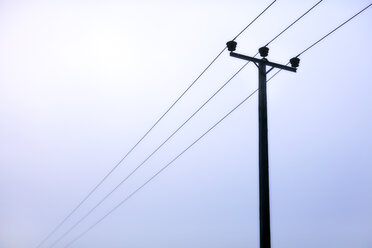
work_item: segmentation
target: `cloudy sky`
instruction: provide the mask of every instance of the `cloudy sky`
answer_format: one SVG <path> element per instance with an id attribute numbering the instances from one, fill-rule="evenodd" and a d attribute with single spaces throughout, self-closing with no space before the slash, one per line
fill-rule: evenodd
<path id="1" fill-rule="evenodd" d="M 268 5 L 271 1 L 97 1 L 41 1 L 1 0 L 0 8 L 0 248 L 24 248 L 35 247 L 82 199 L 129 150 L 233 37 Z M 372 156 L 372 109 L 370 72 L 372 63 L 372 9 L 369 9 L 303 55 L 298 73 L 282 72 L 269 83 L 268 94 L 272 248 L 304 247 L 372 248 Z M 75 243 L 72 247 L 131 247 L 135 248 L 156 247 L 199 248 L 258 247 L 258 158 L 257 99 L 256 94 L 125 204 Z M 154 174 L 257 88 L 257 68 L 251 63 L 127 181 L 84 221 L 54 247 L 62 247 L 100 218 Z M 123 179 L 243 65 L 244 61 L 232 58 L 225 52 L 122 164 L 115 172 L 46 244 L 52 243 Z M 370 3 L 368 1 L 324 0 L 320 5 L 270 45 L 269 60 L 284 63 Z M 318 1 L 279 0 L 238 38 L 237 52 L 251 55 Z"/>

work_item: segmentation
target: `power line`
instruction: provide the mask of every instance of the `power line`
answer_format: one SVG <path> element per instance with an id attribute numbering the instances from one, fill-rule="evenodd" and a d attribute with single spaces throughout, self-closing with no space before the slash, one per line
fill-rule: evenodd
<path id="1" fill-rule="evenodd" d="M 197 139 L 189 146 L 179 154 L 160 170 L 143 184 L 117 205 L 105 215 L 102 217 L 85 231 L 69 243 L 64 247 L 68 247 L 70 246 L 97 225 L 118 208 L 128 200 L 151 181 L 168 167 L 181 156 L 194 145 L 213 129 L 238 108 L 260 89 L 257 89 L 254 91 L 248 96 L 229 112 L 215 124 L 202 135 Z M 267 82 L 274 78 L 279 72 L 279 71 L 267 80 Z M 248 64 L 247 62 L 244 66 Z M 289 64 L 288 62 L 287 65 Z"/>
<path id="2" fill-rule="evenodd" d="M 330 35 L 343 26 L 357 16 L 363 12 L 367 9 L 372 5 L 372 3 L 370 4 L 357 13 L 341 24 L 331 31 L 315 42 L 310 46 L 308 47 L 296 56 L 297 57 L 298 57 L 310 49 L 314 46 L 316 45 Z"/>
<path id="3" fill-rule="evenodd" d="M 81 238 L 92 229 L 106 218 L 127 201 L 150 182 L 167 168 L 180 157 L 188 150 L 204 137 L 218 125 L 237 109 L 243 104 L 259 90 L 258 88 L 255 90 L 242 101 L 231 110 L 217 122 L 205 132 L 185 149 L 175 157 L 154 175 L 138 188 L 118 204 L 91 226 L 67 244 L 64 248 L 70 247 L 71 245 Z M 270 79 L 273 78 L 272 76 Z"/>
<path id="4" fill-rule="evenodd" d="M 327 37 L 343 26 L 357 16 L 366 10 L 371 6 L 372 6 L 372 3 L 371 3 L 360 11 L 358 12 L 354 15 L 341 24 L 337 26 L 337 27 L 332 30 L 315 42 L 313 43 L 296 56 L 297 57 L 301 56 L 303 54 L 319 43 Z M 275 76 L 283 70 L 280 69 L 267 80 L 268 81 L 269 81 Z M 287 66 L 289 63 L 288 61 Z"/>
<path id="5" fill-rule="evenodd" d="M 204 133 L 185 149 L 174 158 L 160 170 L 143 184 L 123 200 L 112 209 L 105 215 L 92 225 L 85 231 L 70 242 L 65 246 L 65 248 L 70 246 L 102 221 L 128 200 L 140 190 L 156 177 L 172 164 L 174 162 L 199 141 L 226 118 L 238 108 L 246 101 L 255 93 L 259 90 L 257 89 L 236 106 L 222 118 Z"/>
<path id="6" fill-rule="evenodd" d="M 317 6 L 324 0 L 320 0 L 303 14 L 299 17 L 293 22 L 283 30 L 271 40 L 264 46 L 268 46 L 271 43 L 286 31 L 301 19 Z"/>
<path id="7" fill-rule="evenodd" d="M 100 201 L 72 226 L 72 227 L 62 234 L 62 236 L 55 241 L 50 247 L 52 247 L 58 243 L 63 238 L 69 233 L 79 224 L 84 220 L 98 207 L 128 179 L 144 164 L 164 145 L 187 123 L 209 102 L 237 75 L 250 63 L 247 62 L 229 79 L 206 101 L 182 124 L 166 139 L 141 163 L 126 177 L 111 191 L 105 196 Z M 302 18 L 319 4 L 322 0 L 317 3 L 308 10 L 302 15 L 293 22 L 287 27 L 278 35 L 267 44 L 269 44 L 275 40 L 287 30 Z"/>
<path id="8" fill-rule="evenodd" d="M 258 16 L 254 19 L 240 32 L 236 36 L 233 40 L 234 41 L 250 26 L 267 10 L 277 1 L 275 0 L 272 3 L 266 7 Z"/>
<path id="9" fill-rule="evenodd" d="M 211 66 L 222 54 L 226 49 L 226 47 L 219 52 L 219 53 L 202 72 L 187 88 L 172 104 L 162 115 L 151 127 L 126 154 L 100 181 L 83 199 L 57 226 L 51 231 L 43 241 L 39 243 L 39 245 L 35 248 L 38 248 L 42 246 L 60 227 L 79 209 L 82 205 L 102 184 L 117 168 L 128 156 L 157 125 L 165 116 L 176 104 L 186 93 L 199 79 Z"/>
<path id="10" fill-rule="evenodd" d="M 116 169 L 128 156 L 145 138 L 157 125 L 168 113 L 178 102 L 190 89 L 214 63 L 222 54 L 226 49 L 226 45 L 218 54 L 208 65 L 184 91 L 161 116 L 150 128 L 126 154 L 99 182 L 83 199 L 56 227 L 38 244 L 36 248 L 39 248 L 67 221 L 82 205 L 102 184 Z M 234 39 L 235 40 L 237 38 L 249 27 L 264 13 L 277 1 L 274 0 L 240 32 Z"/>
<path id="11" fill-rule="evenodd" d="M 206 101 L 181 125 L 167 138 L 144 160 L 127 176 L 118 184 L 106 195 L 91 209 L 81 218 L 69 229 L 64 233 L 63 233 L 61 237 L 56 240 L 50 247 L 54 247 L 59 241 L 69 233 L 79 224 L 85 219 L 98 207 L 113 193 L 125 182 L 144 164 L 164 145 L 181 129 L 182 129 L 184 125 L 190 121 L 202 108 L 220 92 L 231 80 L 243 70 L 248 63 L 246 63 L 231 77 Z"/>
<path id="12" fill-rule="evenodd" d="M 188 122 L 213 98 L 242 70 L 244 69 L 244 67 L 249 63 L 247 63 L 241 67 L 229 80 L 225 82 L 225 84 L 220 87 L 218 91 L 217 91 L 205 102 L 180 126 L 165 140 L 144 160 L 127 176 L 118 184 L 117 184 L 113 190 L 112 190 L 104 197 L 86 214 L 80 219 L 69 229 L 64 233 L 62 235 L 58 240 L 53 243 L 50 247 L 54 247 L 59 241 L 69 233 L 79 224 L 84 220 L 98 207 L 113 193 L 125 182 L 144 164 L 164 145 Z"/>
<path id="13" fill-rule="evenodd" d="M 260 89 L 257 89 L 254 91 L 242 101 L 216 123 L 198 138 L 190 145 L 174 158 L 160 170 L 143 184 L 128 196 L 105 215 L 92 225 L 85 231 L 78 236 L 66 245 L 65 248 L 70 246 L 102 221 L 113 212 L 128 200 L 151 181 L 160 174 L 188 150 L 199 141 L 207 134 L 224 120 L 232 113 L 244 103 Z M 349 21 L 350 20 L 365 10 L 372 5 L 372 4 L 368 5 L 368 6 L 348 20 Z M 308 47 L 306 50 L 307 51 L 320 42 L 315 42 L 315 43 Z M 280 71 L 279 71 L 267 80 L 269 81 L 275 77 Z M 336 29 L 331 32 L 333 32 L 344 24 L 347 22 L 345 22 L 337 28 Z M 303 52 L 298 55 L 299 56 L 305 52 Z M 321 40 L 325 38 L 326 36 L 321 39 Z M 287 65 L 289 64 L 288 62 Z"/>

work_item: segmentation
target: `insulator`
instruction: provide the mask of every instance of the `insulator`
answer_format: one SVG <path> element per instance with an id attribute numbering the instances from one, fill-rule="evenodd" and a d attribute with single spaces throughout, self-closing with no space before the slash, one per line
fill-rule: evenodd
<path id="1" fill-rule="evenodd" d="M 236 42 L 232 40 L 232 41 L 227 42 L 226 44 L 229 51 L 232 52 L 236 50 L 237 42 Z"/>
<path id="2" fill-rule="evenodd" d="M 261 47 L 260 49 L 259 47 L 259 52 L 261 57 L 267 57 L 268 56 L 269 48 L 267 47 Z"/>
<path id="3" fill-rule="evenodd" d="M 295 57 L 291 59 L 290 60 L 291 66 L 295 68 L 299 67 L 300 59 L 296 57 Z"/>

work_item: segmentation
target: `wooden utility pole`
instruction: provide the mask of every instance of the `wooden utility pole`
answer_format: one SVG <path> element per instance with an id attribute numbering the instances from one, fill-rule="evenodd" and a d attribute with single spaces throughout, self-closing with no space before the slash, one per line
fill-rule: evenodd
<path id="1" fill-rule="evenodd" d="M 234 40 L 227 43 L 228 50 L 230 51 L 230 56 L 241 59 L 253 62 L 258 68 L 259 82 L 258 95 L 259 93 L 258 102 L 259 139 L 259 208 L 260 230 L 260 248 L 271 248 L 270 233 L 270 211 L 269 190 L 268 143 L 267 105 L 267 95 L 266 91 L 267 75 L 272 69 L 277 68 L 288 71 L 295 72 L 300 60 L 297 58 L 290 59 L 291 67 L 271 62 L 266 59 L 268 55 L 269 48 L 265 47 L 260 47 L 259 52 L 262 58 L 263 59 L 259 59 L 236 53 L 234 53 L 237 44 Z M 266 69 L 267 65 L 271 67 L 268 71 Z"/>

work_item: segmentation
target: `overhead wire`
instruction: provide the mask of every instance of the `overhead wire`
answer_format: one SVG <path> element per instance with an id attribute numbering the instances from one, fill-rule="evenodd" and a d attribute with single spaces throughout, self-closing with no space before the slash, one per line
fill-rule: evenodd
<path id="1" fill-rule="evenodd" d="M 81 218 L 69 229 L 54 243 L 53 243 L 51 247 L 52 247 L 70 232 L 80 223 L 85 219 L 99 206 L 113 193 L 128 179 L 146 162 L 166 143 L 189 121 L 212 99 L 239 73 L 244 69 L 243 68 L 250 62 L 247 62 L 228 80 L 206 101 L 180 126 L 166 139 L 141 163 L 126 177 L 111 191 L 103 198 L 85 215 Z M 291 26 L 308 13 L 317 5 L 324 0 L 321 0 L 309 10 L 304 13 L 300 18 L 298 18 L 293 22 L 286 28 L 283 30 L 286 31 Z M 282 32 L 278 35 L 267 44 L 269 44 L 279 37 L 279 36 L 285 32 Z"/>
<path id="2" fill-rule="evenodd" d="M 47 236 L 36 248 L 40 247 L 58 230 L 90 197 L 103 183 L 119 166 L 132 152 L 144 139 L 158 124 L 168 113 L 186 93 L 200 78 L 211 66 L 222 54 L 226 49 L 226 47 L 219 52 L 219 53 L 210 63 L 187 88 L 183 92 L 172 104 L 161 116 L 147 131 L 137 142 L 135 145 L 130 148 L 130 149 L 108 173 L 100 180 L 98 184 L 94 186 L 94 187 L 83 199 L 57 226 Z"/>
<path id="3" fill-rule="evenodd" d="M 237 72 L 218 89 L 215 93 L 196 110 L 184 123 L 180 126 L 160 145 L 138 166 L 125 178 L 109 193 L 85 215 L 80 219 L 52 245 L 51 247 L 55 245 L 58 242 L 70 232 L 80 223 L 86 218 L 100 205 L 120 186 L 132 175 L 156 152 L 171 138 L 193 117 L 213 98 L 233 79 L 236 75 L 242 71 L 242 69 L 250 62 L 246 62 Z M 291 27 L 313 9 L 321 2 L 324 0 L 322 0 L 318 2 L 293 22 L 287 27 L 283 30 L 285 31 L 288 30 L 288 27 Z M 281 33 L 273 38 L 268 44 L 272 43 L 272 42 L 285 32 L 281 32 Z M 253 94 L 257 91 L 258 91 L 258 89 L 252 93 Z M 241 104 L 245 101 L 248 99 L 245 99 Z"/>
<path id="4" fill-rule="evenodd" d="M 75 238 L 67 244 L 64 248 L 70 247 L 75 242 L 82 237 L 107 217 L 111 214 L 118 208 L 131 198 L 134 195 L 144 187 L 150 182 L 167 168 L 187 151 L 199 141 L 212 130 L 226 118 L 238 108 L 246 101 L 258 91 L 258 89 L 257 89 L 231 110 L 216 123 L 192 143 L 185 149 L 175 157 L 161 169 L 138 188 L 118 204 L 106 214 L 82 233 Z"/>
<path id="5" fill-rule="evenodd" d="M 103 183 L 119 166 L 132 152 L 158 124 L 168 113 L 186 93 L 200 78 L 212 65 L 222 54 L 226 50 L 225 46 L 219 53 L 209 64 L 187 88 L 183 92 L 172 104 L 150 128 L 146 132 L 137 142 L 135 145 L 130 148 L 130 149 L 103 178 L 99 182 L 83 199 L 50 233 L 44 238 L 42 242 L 40 242 L 36 248 L 40 248 L 57 230 L 59 230 L 62 225 L 81 207 L 90 197 Z"/>
<path id="6" fill-rule="evenodd" d="M 208 65 L 194 80 L 170 106 L 145 133 L 136 143 L 135 145 L 131 147 L 127 153 L 119 161 L 93 188 L 73 210 L 69 212 L 69 214 L 49 233 L 35 248 L 40 248 L 56 231 L 60 229 L 65 222 L 78 210 L 103 183 L 132 152 L 158 124 L 168 113 L 178 102 L 191 88 L 204 74 L 215 62 L 223 53 L 227 49 L 226 45 L 218 54 Z M 246 26 L 239 32 L 237 36 L 235 36 L 234 40 L 237 38 L 248 28 L 264 13 L 278 0 L 274 0 L 257 16 Z"/>
<path id="7" fill-rule="evenodd" d="M 53 247 L 69 233 L 79 224 L 84 220 L 98 207 L 112 194 L 125 182 L 143 165 L 164 145 L 180 130 L 181 130 L 183 126 L 191 120 L 202 108 L 222 90 L 231 80 L 241 72 L 248 63 L 246 63 L 231 77 L 206 101 L 182 124 L 167 138 L 144 160 L 128 175 L 107 194 L 92 208 L 70 228 L 65 232 L 63 233 L 61 237 L 56 240 L 51 246 L 48 247 L 52 248 Z"/>
<path id="8" fill-rule="evenodd" d="M 269 4 L 259 15 L 255 18 L 244 28 L 243 29 L 243 30 L 236 35 L 233 40 L 234 42 L 250 25 L 251 25 L 264 13 L 277 1 L 275 0 Z"/>
<path id="9" fill-rule="evenodd" d="M 259 89 L 258 88 L 255 90 L 245 98 L 229 112 L 224 116 L 210 128 L 180 153 L 161 169 L 154 175 L 138 188 L 123 200 L 91 226 L 82 233 L 76 237 L 65 246 L 63 247 L 65 248 L 70 247 L 70 246 L 81 238 L 92 229 L 106 218 L 127 201 L 134 195 L 144 187 L 167 168 L 193 146 L 199 141 L 213 129 L 224 120 L 244 103 L 258 91 Z M 278 73 L 282 70 L 279 70 L 271 77 L 266 81 L 268 82 L 278 75 Z M 320 42 L 316 42 L 311 45 L 308 50 L 315 46 L 315 45 L 319 43 Z M 368 6 L 368 7 L 372 5 L 372 4 Z M 366 7 L 364 10 L 367 9 Z M 297 55 L 300 56 L 301 54 Z M 289 64 L 288 62 L 287 65 Z"/>
<path id="10" fill-rule="evenodd" d="M 372 6 L 372 3 L 371 3 L 348 19 L 329 32 L 316 41 L 306 48 L 296 56 L 297 58 L 299 57 L 306 52 L 316 45 L 318 44 L 330 35 L 334 33 L 337 30 L 353 19 L 366 10 L 370 7 Z M 281 69 L 279 69 L 276 73 L 271 76 L 267 81 L 269 81 L 275 76 L 283 70 Z M 289 62 L 286 64 L 289 65 Z"/>
<path id="11" fill-rule="evenodd" d="M 300 16 L 293 22 L 283 30 L 271 40 L 264 46 L 268 46 L 271 43 L 286 31 L 290 28 L 296 23 L 300 20 L 311 11 L 320 4 L 323 0 L 321 0 L 319 1 L 304 13 Z"/>
<path id="12" fill-rule="evenodd" d="M 297 57 L 298 57 L 310 49 L 314 46 L 316 45 L 330 35 L 343 26 L 350 21 L 363 12 L 369 8 L 372 4 L 371 2 L 370 4 L 358 12 L 354 15 L 338 26 L 331 31 L 315 42 L 310 46 L 305 49 L 296 56 Z"/>

